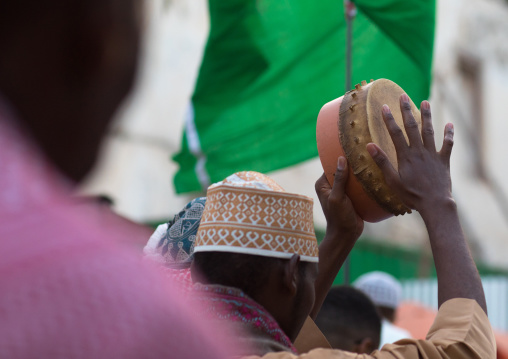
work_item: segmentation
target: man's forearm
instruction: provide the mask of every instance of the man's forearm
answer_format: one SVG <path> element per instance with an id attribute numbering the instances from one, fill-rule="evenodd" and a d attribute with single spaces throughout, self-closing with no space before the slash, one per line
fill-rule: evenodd
<path id="1" fill-rule="evenodd" d="M 331 287 L 339 271 L 355 244 L 355 240 L 348 240 L 347 237 L 350 236 L 353 238 L 358 237 L 354 234 L 345 234 L 341 235 L 337 234 L 330 234 L 328 231 L 319 247 L 319 273 L 315 283 L 315 303 L 310 315 L 313 320 L 317 315 L 327 294 Z"/>
<path id="2" fill-rule="evenodd" d="M 454 298 L 467 298 L 476 300 L 483 310 L 487 313 L 487 309 L 481 280 L 465 239 L 460 223 L 456 205 L 453 199 L 444 199 L 439 203 L 435 203 L 427 209 L 419 210 L 427 227 L 437 273 L 438 281 L 438 298 L 439 306 L 448 300 Z"/>
<path id="3" fill-rule="evenodd" d="M 318 267 L 319 273 L 315 283 L 315 304 L 310 313 L 311 318 L 316 317 L 327 294 L 330 289 L 337 274 L 364 228 L 364 222 L 355 211 L 351 201 L 346 195 L 345 188 L 348 177 L 348 170 L 346 158 L 341 156 L 338 160 L 333 187 L 331 187 L 324 173 L 316 182 L 316 192 L 319 198 L 325 216 L 327 221 L 327 228 L 325 236 L 319 247 L 319 262 Z"/>

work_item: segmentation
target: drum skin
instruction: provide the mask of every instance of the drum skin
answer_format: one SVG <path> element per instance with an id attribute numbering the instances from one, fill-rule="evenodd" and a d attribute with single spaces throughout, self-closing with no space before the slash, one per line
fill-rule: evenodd
<path id="1" fill-rule="evenodd" d="M 367 222 L 378 222 L 393 216 L 411 212 L 387 186 L 381 171 L 366 150 L 366 145 L 371 142 L 378 144 L 387 154 L 392 165 L 397 169 L 397 161 L 395 149 L 383 122 L 381 114 L 382 104 L 388 104 L 399 127 L 405 132 L 399 105 L 399 97 L 404 91 L 396 84 L 388 80 L 381 79 L 368 84 L 364 81 L 353 90 L 323 106 L 318 116 L 316 130 L 317 144 L 320 160 L 329 183 L 333 185 L 334 175 L 336 170 L 338 157 L 343 156 L 347 157 L 349 170 L 346 192 L 359 216 Z M 411 102 L 413 114 L 421 130 L 421 118 L 418 110 L 415 105 Z"/>

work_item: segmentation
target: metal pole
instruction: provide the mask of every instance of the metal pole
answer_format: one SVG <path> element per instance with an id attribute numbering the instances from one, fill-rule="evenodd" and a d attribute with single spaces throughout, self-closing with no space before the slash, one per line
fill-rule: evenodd
<path id="1" fill-rule="evenodd" d="M 356 14 L 356 8 L 354 4 L 349 0 L 344 0 L 346 23 L 347 27 L 346 40 L 346 65 L 345 88 L 345 92 L 351 90 L 352 86 L 352 37 L 353 21 Z M 348 256 L 345 261 L 343 266 L 344 270 L 344 284 L 348 286 L 351 282 L 350 271 L 350 256 Z"/>
<path id="2" fill-rule="evenodd" d="M 352 34 L 353 20 L 356 14 L 356 8 L 352 2 L 348 0 L 345 0 L 346 24 L 347 28 L 346 39 L 346 67 L 345 88 L 345 92 L 349 91 L 352 87 L 352 82 L 351 78 L 352 74 Z"/>

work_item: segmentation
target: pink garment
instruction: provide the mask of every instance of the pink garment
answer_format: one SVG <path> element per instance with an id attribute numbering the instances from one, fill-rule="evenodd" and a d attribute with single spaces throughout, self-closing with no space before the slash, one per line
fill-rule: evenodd
<path id="1" fill-rule="evenodd" d="M 192 280 L 191 272 L 190 268 L 178 269 L 169 268 L 165 267 L 161 267 L 162 272 L 169 278 L 172 279 L 173 283 L 187 295 L 189 295 L 193 289 L 194 284 Z"/>
<path id="2" fill-rule="evenodd" d="M 226 343 L 216 336 L 222 330 L 205 326 L 176 288 L 133 249 L 123 244 L 130 234 L 115 222 L 111 223 L 102 219 L 95 207 L 75 203 L 70 196 L 71 186 L 56 173 L 15 125 L 14 117 L 0 101 L 0 358 L 109 358 L 226 358 Z"/>

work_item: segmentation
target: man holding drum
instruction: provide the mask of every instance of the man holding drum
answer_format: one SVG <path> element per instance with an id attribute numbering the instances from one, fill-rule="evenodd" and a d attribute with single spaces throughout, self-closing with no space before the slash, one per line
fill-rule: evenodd
<path id="1" fill-rule="evenodd" d="M 496 348 L 493 332 L 488 320 L 485 298 L 480 278 L 464 237 L 451 191 L 450 162 L 454 130 L 451 124 L 446 125 L 443 145 L 440 151 L 436 150 L 429 102 L 421 103 L 421 130 L 413 114 L 408 96 L 404 94 L 399 97 L 405 133 L 397 124 L 388 106 L 382 106 L 382 118 L 396 151 L 398 166 L 394 167 L 383 149 L 373 143 L 365 144 L 367 151 L 382 172 L 388 186 L 408 208 L 416 210 L 421 214 L 428 231 L 438 279 L 439 312 L 426 340 L 405 339 L 393 344 L 389 344 L 367 356 L 326 348 L 322 340 L 318 345 L 316 339 L 322 339 L 308 316 L 315 317 L 342 261 L 352 248 L 363 229 L 363 220 L 354 212 L 352 202 L 346 194 L 346 185 L 349 169 L 345 157 L 339 157 L 332 187 L 324 174 L 316 183 L 316 190 L 328 223 L 326 235 L 319 248 L 319 265 L 311 238 L 307 241 L 306 250 L 291 242 L 275 241 L 274 236 L 265 236 L 255 223 L 247 225 L 237 209 L 227 209 L 231 202 L 226 201 L 223 208 L 219 203 L 221 198 L 235 192 L 235 199 L 246 193 L 250 196 L 267 196 L 266 203 L 283 196 L 304 203 L 297 208 L 306 208 L 305 199 L 280 191 L 276 185 L 262 178 L 255 180 L 256 186 L 246 190 L 245 178 L 226 180 L 217 187 L 208 189 L 214 200 L 208 198 L 196 241 L 196 255 L 193 267 L 193 277 L 202 283 L 202 291 L 216 290 L 222 300 L 229 303 L 245 302 L 248 308 L 256 307 L 256 314 L 264 311 L 262 323 L 270 323 L 262 335 L 255 331 L 247 333 L 261 344 L 245 358 L 283 359 L 308 358 L 496 358 Z M 276 255 L 268 249 L 251 248 L 248 239 L 238 235 L 240 230 L 253 235 L 259 232 L 265 238 L 264 245 L 273 246 Z M 268 275 L 256 266 L 257 257 L 260 263 L 272 266 L 283 274 L 279 277 L 273 273 Z M 235 261 L 233 269 L 228 258 L 243 256 L 251 271 L 242 267 L 242 261 Z M 232 220 L 222 222 L 223 228 L 216 227 L 218 222 L 214 217 L 241 218 L 237 223 Z M 221 311 L 215 319 L 230 318 Z M 267 209 L 263 221 L 270 222 Z M 239 316 L 245 312 L 243 307 L 238 309 Z M 284 235 L 285 229 L 281 227 L 278 231 Z M 218 306 L 219 312 L 228 306 Z M 222 260 L 212 260 L 218 256 Z M 245 278 L 245 273 L 253 274 Z"/>

